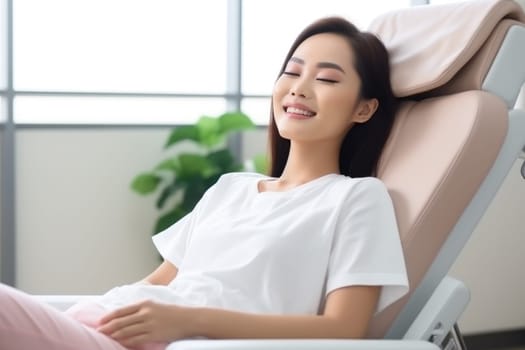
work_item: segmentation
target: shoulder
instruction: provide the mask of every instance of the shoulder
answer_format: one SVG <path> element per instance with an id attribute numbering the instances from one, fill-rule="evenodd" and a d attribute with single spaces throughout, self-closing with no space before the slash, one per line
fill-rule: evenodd
<path id="1" fill-rule="evenodd" d="M 344 176 L 340 176 L 340 186 L 346 189 L 345 204 L 354 206 L 360 205 L 385 205 L 390 206 L 392 203 L 387 187 L 381 180 L 375 177 L 369 177 L 353 178 Z"/>
<path id="2" fill-rule="evenodd" d="M 349 176 L 339 175 L 339 178 L 343 180 L 342 181 L 347 183 L 348 184 L 353 186 L 357 186 L 361 188 L 386 188 L 385 184 L 379 178 L 375 177 L 358 177 L 354 178 Z"/>
<path id="3" fill-rule="evenodd" d="M 357 179 L 357 188 L 361 191 L 369 193 L 374 193 L 381 196 L 388 195 L 388 191 L 386 185 L 379 179 L 375 177 L 364 177 Z"/>
<path id="4" fill-rule="evenodd" d="M 369 195 L 375 193 L 378 195 L 388 195 L 388 191 L 386 185 L 379 179 L 375 177 L 366 177 L 354 178 L 342 175 L 339 175 L 337 178 L 336 186 L 340 188 L 345 188 L 349 190 L 353 195 Z"/>

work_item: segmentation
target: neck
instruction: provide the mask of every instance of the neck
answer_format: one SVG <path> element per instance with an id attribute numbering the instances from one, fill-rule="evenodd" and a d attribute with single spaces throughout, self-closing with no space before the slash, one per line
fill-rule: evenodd
<path id="1" fill-rule="evenodd" d="M 295 184 L 300 184 L 331 173 L 339 174 L 339 145 L 332 145 L 304 144 L 292 141 L 289 154 L 286 165 L 280 178 L 280 180 Z"/>

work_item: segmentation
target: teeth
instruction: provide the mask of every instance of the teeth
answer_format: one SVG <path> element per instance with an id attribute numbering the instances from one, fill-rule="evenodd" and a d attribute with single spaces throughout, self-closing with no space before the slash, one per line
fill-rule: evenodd
<path id="1" fill-rule="evenodd" d="M 312 112 L 308 111 L 293 107 L 288 107 L 287 110 L 288 113 L 299 114 L 307 116 L 312 116 L 315 114 Z"/>

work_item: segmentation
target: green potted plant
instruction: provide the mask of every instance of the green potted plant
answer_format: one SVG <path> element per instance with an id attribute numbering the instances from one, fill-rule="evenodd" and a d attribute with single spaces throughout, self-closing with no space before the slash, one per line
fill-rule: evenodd
<path id="1" fill-rule="evenodd" d="M 160 212 L 152 233 L 157 233 L 170 226 L 191 211 L 207 189 L 224 173 L 245 170 L 244 165 L 235 159 L 227 144 L 227 138 L 232 133 L 254 128 L 254 124 L 248 116 L 240 112 L 224 113 L 217 117 L 202 116 L 196 124 L 176 127 L 170 133 L 164 148 L 168 149 L 182 142 L 190 142 L 196 144 L 198 149 L 194 152 L 181 152 L 162 161 L 150 171 L 140 173 L 132 180 L 131 187 L 136 193 L 143 195 L 158 193 L 156 205 Z M 257 156 L 253 160 L 255 171 L 264 172 L 265 164 L 264 156 Z"/>

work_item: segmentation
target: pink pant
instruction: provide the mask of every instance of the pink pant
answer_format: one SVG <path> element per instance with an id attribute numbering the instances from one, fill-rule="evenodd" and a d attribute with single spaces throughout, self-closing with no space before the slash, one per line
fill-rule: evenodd
<path id="1" fill-rule="evenodd" d="M 0 283 L 0 349 L 21 350 L 113 350 L 123 350 L 127 349 L 111 338 L 93 329 L 98 323 L 104 313 L 103 309 L 91 304 L 76 305 L 65 313 L 59 311 L 50 306 L 38 302 L 25 293 Z M 148 350 L 165 349 L 167 344 L 148 344 L 137 349 Z"/>

